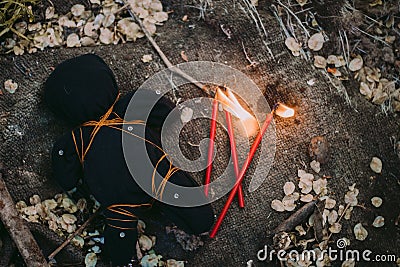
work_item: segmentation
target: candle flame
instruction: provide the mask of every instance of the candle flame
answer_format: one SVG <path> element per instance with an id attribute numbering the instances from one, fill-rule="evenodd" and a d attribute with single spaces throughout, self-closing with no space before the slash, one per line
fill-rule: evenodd
<path id="1" fill-rule="evenodd" d="M 288 118 L 294 116 L 295 110 L 281 103 L 278 103 L 278 105 L 276 109 L 275 110 L 275 114 L 283 118 Z"/>
<path id="2" fill-rule="evenodd" d="M 217 88 L 216 99 L 222 104 L 224 109 L 232 114 L 239 119 L 240 119 L 242 124 L 244 128 L 245 133 L 248 137 L 252 136 L 257 133 L 258 128 L 258 124 L 256 119 L 246 110 L 244 108 L 239 102 L 235 95 L 228 89 L 224 93 L 221 89 Z"/>

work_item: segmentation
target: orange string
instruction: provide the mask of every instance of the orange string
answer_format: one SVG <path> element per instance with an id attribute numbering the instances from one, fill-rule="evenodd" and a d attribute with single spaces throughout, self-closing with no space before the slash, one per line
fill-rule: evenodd
<path id="1" fill-rule="evenodd" d="M 113 112 L 114 107 L 120 97 L 120 93 L 112 105 L 103 116 L 101 116 L 99 121 L 94 120 L 83 123 L 79 129 L 80 133 L 80 140 L 81 144 L 79 149 L 74 131 L 72 131 L 72 137 L 78 157 L 82 165 L 83 165 L 86 156 L 93 142 L 96 135 L 99 131 L 101 127 L 105 126 L 114 129 L 119 130 L 125 133 L 140 139 L 160 150 L 163 154 L 158 161 L 153 171 L 152 178 L 152 191 L 157 198 L 161 200 L 167 182 L 174 173 L 180 169 L 173 166 L 171 160 L 170 162 L 168 171 L 164 178 L 156 190 L 155 177 L 157 168 L 162 161 L 167 158 L 167 155 L 163 149 L 157 145 L 143 137 L 142 137 L 117 126 L 128 124 L 146 125 L 144 121 L 138 120 L 127 121 L 121 118 L 117 113 Z M 107 220 L 126 222 L 132 222 L 137 221 L 137 216 L 131 212 L 123 208 L 124 207 L 136 208 L 146 206 L 152 207 L 152 203 L 146 203 L 142 204 L 115 204 L 106 208 L 115 213 L 126 216 L 134 219 L 121 219 L 108 217 Z M 82 127 L 90 127 L 90 126 L 94 127 L 90 135 L 89 142 L 85 149 Z M 121 227 L 108 223 L 109 226 L 122 230 L 126 230 L 137 229 L 135 228 L 127 228 Z M 108 119 L 112 113 L 116 117 L 112 119 Z"/>

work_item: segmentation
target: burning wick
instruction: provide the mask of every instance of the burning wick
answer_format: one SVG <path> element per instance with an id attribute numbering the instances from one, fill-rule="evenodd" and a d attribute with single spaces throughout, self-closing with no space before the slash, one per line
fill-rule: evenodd
<path id="1" fill-rule="evenodd" d="M 283 118 L 288 118 L 294 116 L 294 112 L 295 113 L 293 109 L 281 103 L 278 103 L 276 108 L 275 109 L 275 114 Z"/>
<path id="2" fill-rule="evenodd" d="M 248 137 L 252 136 L 257 132 L 258 128 L 258 124 L 256 118 L 243 108 L 243 107 L 239 102 L 235 95 L 234 95 L 228 88 L 224 94 L 221 89 L 217 88 L 216 98 L 223 104 L 224 109 L 232 114 L 240 120 Z"/>
<path id="3" fill-rule="evenodd" d="M 294 115 L 294 110 L 282 104 L 278 104 L 274 108 L 271 113 L 267 114 L 266 119 L 255 139 L 250 149 L 250 152 L 243 165 L 238 178 L 234 187 L 230 193 L 228 199 L 211 232 L 210 235 L 211 238 L 214 238 L 231 204 L 235 195 L 239 189 L 240 186 L 244 178 L 244 176 L 248 168 L 261 141 L 263 136 L 267 130 L 273 118 L 273 115 L 275 112 L 279 117 L 282 113 L 284 118 L 290 117 L 290 114 Z M 280 110 L 280 114 L 276 113 L 278 109 Z"/>

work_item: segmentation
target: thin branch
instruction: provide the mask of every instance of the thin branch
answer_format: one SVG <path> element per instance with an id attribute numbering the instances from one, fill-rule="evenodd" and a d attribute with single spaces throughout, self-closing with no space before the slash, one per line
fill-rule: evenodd
<path id="1" fill-rule="evenodd" d="M 48 264 L 33 236 L 23 219 L 19 216 L 12 199 L 0 172 L 0 218 L 10 235 L 12 239 L 16 245 L 23 259 L 27 266 L 32 267 L 44 267 L 48 266 Z"/>
<path id="2" fill-rule="evenodd" d="M 388 43 L 381 39 L 366 32 L 357 27 L 353 27 L 353 29 L 357 30 L 362 33 L 380 42 L 381 42 L 387 46 L 390 47 L 390 45 Z"/>
<path id="3" fill-rule="evenodd" d="M 282 1 L 277 0 L 277 3 L 286 9 L 297 21 L 300 27 L 302 28 L 305 33 L 307 37 L 310 37 L 310 33 L 308 31 L 304 26 L 302 22 L 294 12 L 288 7 L 281 2 Z"/>
<path id="4" fill-rule="evenodd" d="M 172 71 L 181 76 L 182 77 L 195 85 L 209 95 L 211 94 L 209 90 L 205 87 L 205 85 L 200 82 L 196 81 L 195 79 L 178 68 L 172 64 L 152 37 L 150 33 L 148 32 L 140 18 L 133 13 L 130 7 L 128 7 L 128 11 L 131 17 L 135 19 L 141 28 L 147 38 L 161 58 L 166 66 Z"/>
<path id="5" fill-rule="evenodd" d="M 57 254 L 66 246 L 72 241 L 74 237 L 80 234 L 99 213 L 99 210 L 98 210 L 88 218 L 77 230 L 73 233 L 57 248 L 48 256 L 48 258 L 50 261 L 54 259 Z"/>
<path id="6" fill-rule="evenodd" d="M 275 57 L 272 51 L 269 47 L 267 41 L 268 35 L 266 30 L 261 19 L 257 10 L 254 5 L 249 2 L 249 0 L 242 0 L 245 4 L 248 10 L 248 12 L 255 23 L 260 35 L 264 34 L 265 38 L 263 38 L 263 42 L 267 50 L 273 59 L 275 59 Z"/>

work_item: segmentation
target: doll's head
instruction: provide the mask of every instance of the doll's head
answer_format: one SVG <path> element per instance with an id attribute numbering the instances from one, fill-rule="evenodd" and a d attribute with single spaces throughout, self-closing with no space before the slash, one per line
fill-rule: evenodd
<path id="1" fill-rule="evenodd" d="M 118 95 L 118 89 L 115 78 L 111 70 L 101 58 L 93 54 L 86 54 L 61 62 L 50 75 L 45 84 L 44 94 L 47 105 L 58 117 L 72 125 L 76 126 L 90 120 L 98 120 L 112 105 L 115 101 Z"/>

